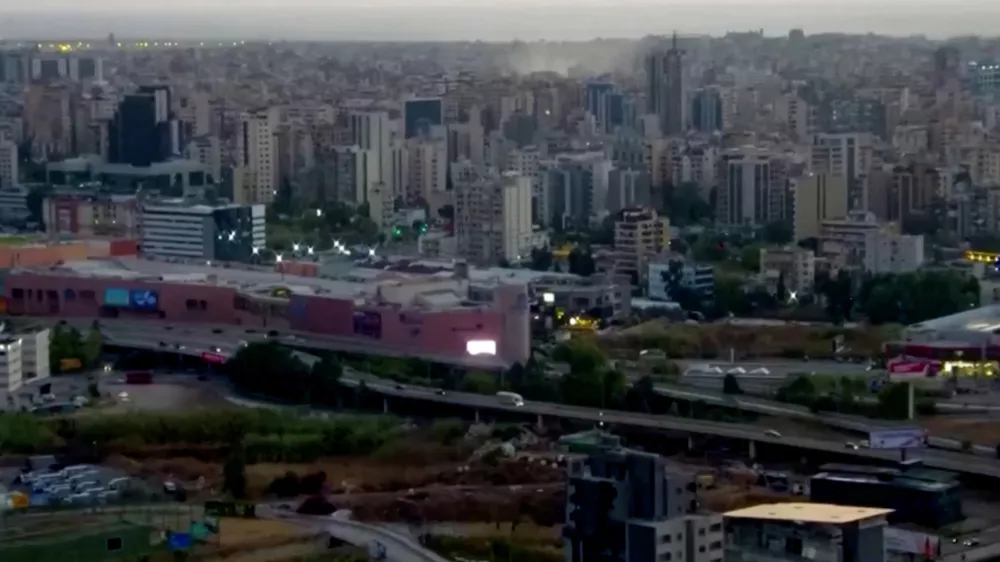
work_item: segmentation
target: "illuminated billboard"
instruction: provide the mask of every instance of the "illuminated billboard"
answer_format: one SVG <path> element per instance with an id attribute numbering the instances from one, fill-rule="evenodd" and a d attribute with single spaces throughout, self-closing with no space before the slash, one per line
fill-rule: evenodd
<path id="1" fill-rule="evenodd" d="M 133 290 L 130 294 L 130 298 L 131 308 L 135 310 L 146 311 L 159 310 L 159 302 L 158 295 L 155 291 L 141 290 Z"/>
<path id="2" fill-rule="evenodd" d="M 114 307 L 130 307 L 130 295 L 128 290 L 119 288 L 106 288 L 104 296 L 104 305 Z"/>
<path id="3" fill-rule="evenodd" d="M 496 355 L 497 347 L 495 340 L 470 340 L 466 342 L 467 353 L 474 356 L 479 355 L 489 355 L 493 356 Z"/>

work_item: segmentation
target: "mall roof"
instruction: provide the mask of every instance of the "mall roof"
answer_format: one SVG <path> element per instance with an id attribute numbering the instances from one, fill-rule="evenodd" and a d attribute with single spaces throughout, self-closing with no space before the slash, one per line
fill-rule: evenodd
<path id="1" fill-rule="evenodd" d="M 776 503 L 772 504 L 764 504 L 728 512 L 723 515 L 727 518 L 758 519 L 780 521 L 827 524 L 839 524 L 855 522 L 887 515 L 894 510 L 888 509 L 813 503 Z"/>
<path id="2" fill-rule="evenodd" d="M 933 319 L 907 326 L 906 331 L 910 333 L 943 332 L 949 331 L 954 332 L 960 331 L 990 334 L 1000 330 L 1000 305 L 988 305 Z"/>

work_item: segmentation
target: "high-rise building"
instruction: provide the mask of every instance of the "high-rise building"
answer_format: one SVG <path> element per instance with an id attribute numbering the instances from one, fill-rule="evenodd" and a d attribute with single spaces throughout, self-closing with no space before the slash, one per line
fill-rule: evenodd
<path id="1" fill-rule="evenodd" d="M 723 119 L 723 106 L 722 95 L 718 88 L 701 88 L 694 94 L 691 104 L 691 120 L 692 128 L 698 131 L 710 133 L 723 130 L 724 126 Z"/>
<path id="2" fill-rule="evenodd" d="M 763 225 L 771 220 L 772 178 L 770 151 L 753 147 L 744 147 L 727 151 L 720 157 L 720 170 L 716 212 L 718 222 L 723 225 L 733 226 L 748 225 Z"/>
<path id="3" fill-rule="evenodd" d="M 830 134 L 824 133 L 814 135 L 812 150 L 812 170 L 816 172 L 845 177 L 850 182 L 855 182 L 869 172 L 871 166 L 872 150 L 872 142 L 871 135 L 864 133 L 852 133 Z"/>
<path id="4" fill-rule="evenodd" d="M 531 253 L 533 237 L 531 208 L 532 194 L 530 178 L 509 172 L 502 175 L 471 173 L 455 181 L 455 231 L 458 252 L 462 256 L 479 263 L 494 264 L 502 260 L 514 262 Z"/>
<path id="5" fill-rule="evenodd" d="M 601 562 L 611 560 L 632 562 L 659 561 L 713 562 L 721 560 L 723 528 L 721 516 L 697 515 L 696 484 L 692 476 L 670 470 L 664 458 L 651 453 L 628 450 L 615 445 L 613 436 L 605 436 L 606 444 L 583 459 L 573 459 L 568 463 L 567 518 L 563 532 L 565 560 L 576 562 Z"/>
<path id="6" fill-rule="evenodd" d="M 550 160 L 540 163 L 541 169 L 539 187 L 534 203 L 534 216 L 536 222 L 549 225 L 560 225 L 566 228 L 588 228 L 591 222 L 607 210 L 607 197 L 610 174 L 613 168 L 612 162 L 601 151 L 588 153 L 560 155 L 554 160 Z"/>
<path id="7" fill-rule="evenodd" d="M 620 95 L 616 96 L 614 84 L 600 82 L 586 84 L 586 95 L 587 111 L 595 117 L 597 131 L 606 134 L 612 132 L 614 123 L 613 114 L 617 112 L 620 122 L 621 105 L 622 101 Z"/>
<path id="8" fill-rule="evenodd" d="M 684 52 L 678 46 L 676 33 L 672 40 L 671 48 L 665 51 L 655 51 L 646 57 L 647 88 L 647 112 L 659 116 L 660 132 L 665 135 L 678 135 L 683 133 L 687 126 L 687 106 L 685 102 L 684 79 Z"/>
<path id="9" fill-rule="evenodd" d="M 272 109 L 263 109 L 241 114 L 237 140 L 236 166 L 234 170 L 234 201 L 241 203 L 268 203 L 272 201 L 277 191 L 277 157 L 274 137 L 278 122 L 278 114 Z"/>
<path id="10" fill-rule="evenodd" d="M 253 205 L 227 204 L 221 205 L 193 204 L 185 200 L 154 200 L 143 202 L 140 217 L 142 254 L 154 256 L 188 258 L 203 260 L 236 261 L 249 262 L 256 253 L 255 249 L 264 248 L 266 241 L 265 205 Z"/>
<path id="11" fill-rule="evenodd" d="M 383 182 L 391 186 L 392 162 L 391 143 L 393 136 L 393 130 L 388 111 L 358 111 L 348 114 L 349 126 L 353 144 L 358 146 L 362 149 L 370 152 L 371 157 L 375 159 L 375 177 L 371 179 L 376 182 Z"/>
<path id="12" fill-rule="evenodd" d="M 155 163 L 163 162 L 171 158 L 179 146 L 175 144 L 175 127 L 171 124 L 170 107 L 170 92 L 167 87 L 155 86 L 153 87 L 142 87 L 134 94 L 126 95 L 119 105 L 112 121 L 109 126 L 108 151 L 108 162 L 116 164 L 125 164 L 137 167 L 147 167 Z"/>
<path id="13" fill-rule="evenodd" d="M 448 168 L 446 140 L 442 139 L 421 137 L 412 139 L 406 141 L 407 158 L 406 167 L 407 178 L 404 199 L 408 202 L 414 202 L 420 199 L 430 202 L 434 195 L 446 191 Z"/>
<path id="14" fill-rule="evenodd" d="M 670 249 L 670 233 L 669 220 L 665 217 L 661 217 L 652 209 L 633 208 L 623 210 L 614 225 L 614 251 L 615 257 L 614 274 L 628 276 L 636 281 L 636 284 L 644 284 L 649 259 Z"/>
<path id="15" fill-rule="evenodd" d="M 848 182 L 846 177 L 822 173 L 810 173 L 792 181 L 793 209 L 793 228 L 795 240 L 819 237 L 823 221 L 845 217 L 848 212 Z"/>
<path id="16" fill-rule="evenodd" d="M 433 127 L 443 125 L 444 121 L 443 110 L 443 102 L 441 98 L 416 98 L 403 101 L 404 138 L 409 139 L 424 133 L 429 133 Z"/>

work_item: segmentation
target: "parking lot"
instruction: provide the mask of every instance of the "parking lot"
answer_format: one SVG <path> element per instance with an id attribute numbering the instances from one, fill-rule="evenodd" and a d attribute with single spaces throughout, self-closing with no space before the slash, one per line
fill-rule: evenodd
<path id="1" fill-rule="evenodd" d="M 104 466 L 88 464 L 79 464 L 67 466 L 58 465 L 54 457 L 32 457 L 28 466 L 21 468 L 8 468 L 0 472 L 3 486 L 7 488 L 7 494 L 20 493 L 27 497 L 30 507 L 82 506 L 116 503 L 121 502 L 128 494 L 145 490 L 144 483 L 121 472 Z"/>

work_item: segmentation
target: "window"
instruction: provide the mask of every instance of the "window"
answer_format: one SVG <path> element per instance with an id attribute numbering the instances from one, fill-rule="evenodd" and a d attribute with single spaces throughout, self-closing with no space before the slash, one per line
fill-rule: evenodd
<path id="1" fill-rule="evenodd" d="M 74 290 L 72 289 L 65 289 L 64 294 L 64 300 L 69 301 L 75 301 L 76 299 L 76 294 Z"/>
<path id="2" fill-rule="evenodd" d="M 47 290 L 46 293 L 46 299 L 50 301 L 57 301 L 58 299 L 58 292 L 54 290 Z"/>
<path id="3" fill-rule="evenodd" d="M 111 537 L 107 539 L 107 550 L 110 552 L 119 551 L 123 549 L 123 541 L 121 537 Z"/>
<path id="4" fill-rule="evenodd" d="M 672 560 L 672 554 L 668 552 L 664 553 L 662 553 L 659 557 L 659 561 L 662 562 L 668 562 Z"/>
<path id="5" fill-rule="evenodd" d="M 722 524 L 720 523 L 715 523 L 711 525 L 710 524 L 709 530 L 712 532 L 721 532 L 722 528 Z"/>
<path id="6" fill-rule="evenodd" d="M 23 300 L 25 295 L 23 289 L 19 288 L 13 288 L 12 291 L 12 299 L 15 300 Z"/>
<path id="7" fill-rule="evenodd" d="M 718 550 L 722 548 L 722 542 L 720 541 L 715 541 L 709 544 L 709 548 L 713 550 Z"/>

